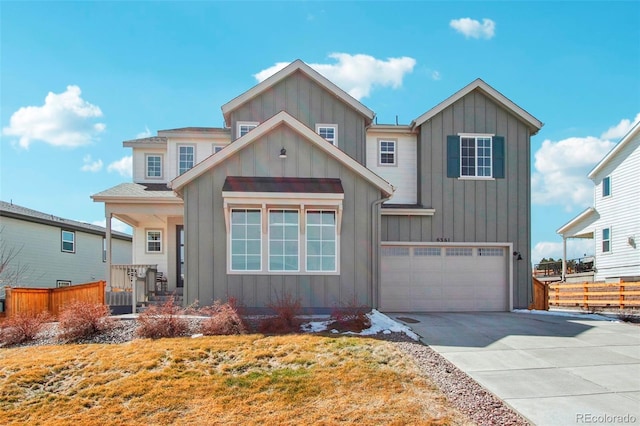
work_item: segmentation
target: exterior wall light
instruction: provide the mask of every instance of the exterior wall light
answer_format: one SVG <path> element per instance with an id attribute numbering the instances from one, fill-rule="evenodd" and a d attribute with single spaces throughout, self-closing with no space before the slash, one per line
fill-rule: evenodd
<path id="1" fill-rule="evenodd" d="M 285 150 L 284 146 L 280 151 L 279 158 L 283 159 L 287 158 L 286 148 Z"/>

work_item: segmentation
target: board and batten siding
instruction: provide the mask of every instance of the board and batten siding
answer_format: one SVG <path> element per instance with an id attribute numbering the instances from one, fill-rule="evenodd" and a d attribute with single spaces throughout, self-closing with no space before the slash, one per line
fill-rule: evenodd
<path id="1" fill-rule="evenodd" d="M 237 123 L 245 121 L 261 123 L 277 114 L 281 111 L 285 111 L 314 131 L 317 124 L 337 124 L 337 146 L 343 151 L 363 165 L 365 161 L 365 118 L 358 112 L 304 74 L 299 71 L 289 76 L 261 94 L 250 100 L 231 113 L 231 127 L 232 141 L 237 138 Z"/>
<path id="2" fill-rule="evenodd" d="M 371 207 L 381 196 L 380 192 L 367 181 L 289 128 L 283 125 L 256 141 L 188 184 L 184 187 L 186 256 L 185 301 L 191 303 L 196 300 L 203 304 L 234 297 L 246 307 L 261 309 L 287 293 L 300 300 L 303 307 L 320 312 L 356 298 L 358 304 L 372 306 L 372 266 L 375 261 L 372 246 Z M 222 187 L 227 176 L 340 178 L 344 191 L 343 210 L 340 240 L 340 275 L 227 274 L 227 237 L 223 209 Z M 278 155 L 283 145 L 287 150 L 287 159 L 279 159 Z"/>
<path id="3" fill-rule="evenodd" d="M 640 275 L 640 193 L 638 189 L 640 185 L 640 133 L 624 147 L 594 178 L 595 187 L 594 192 L 594 205 L 600 217 L 595 225 L 594 237 L 596 260 L 596 280 L 614 279 L 619 277 Z M 602 252 L 602 232 L 604 228 L 611 228 L 611 250 L 608 254 Z M 611 195 L 607 197 L 602 197 L 602 181 L 606 176 L 610 177 L 611 187 Z M 634 239 L 635 247 L 629 244 L 629 236 Z"/>
<path id="4" fill-rule="evenodd" d="M 393 196 L 387 203 L 394 204 L 416 204 L 417 200 L 417 135 L 410 133 L 387 132 L 370 128 L 367 133 L 366 146 L 366 167 L 371 170 L 391 184 L 395 189 Z M 391 140 L 396 142 L 396 165 L 381 165 L 379 162 L 379 140 Z"/>
<path id="5" fill-rule="evenodd" d="M 61 252 L 61 232 L 62 228 L 3 216 L 0 220 L 3 244 L 6 250 L 14 249 L 19 250 L 19 255 L 14 259 L 15 263 L 26 269 L 17 286 L 32 287 L 43 287 L 47 288 L 56 287 L 57 280 L 67 280 L 75 284 L 79 284 L 101 280 L 106 280 L 106 265 L 103 261 L 103 240 L 104 236 L 71 229 L 75 234 L 75 253 Z M 112 252 L 115 259 L 125 263 L 131 263 L 131 242 L 113 238 L 112 243 Z"/>
<path id="6" fill-rule="evenodd" d="M 435 242 L 439 239 L 447 239 L 452 242 L 487 242 L 512 243 L 515 250 L 521 253 L 523 260 L 514 262 L 513 308 L 526 308 L 532 299 L 530 253 L 530 130 L 524 122 L 477 90 L 471 92 L 420 126 L 417 151 L 418 189 L 418 202 L 427 208 L 435 209 L 434 216 L 387 216 L 382 218 L 382 241 L 416 241 Z M 493 134 L 505 137 L 505 178 L 488 180 L 447 178 L 447 136 L 460 133 L 480 133 Z"/>

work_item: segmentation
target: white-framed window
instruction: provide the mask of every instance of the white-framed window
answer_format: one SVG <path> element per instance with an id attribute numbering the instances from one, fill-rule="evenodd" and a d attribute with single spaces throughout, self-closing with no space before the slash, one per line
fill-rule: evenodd
<path id="1" fill-rule="evenodd" d="M 441 248 L 437 247 L 415 247 L 413 250 L 414 256 L 441 256 Z"/>
<path id="2" fill-rule="evenodd" d="M 257 122 L 238 122 L 237 125 L 237 137 L 239 138 L 245 135 L 258 126 L 260 124 Z"/>
<path id="3" fill-rule="evenodd" d="M 323 138 L 334 145 L 334 146 L 338 146 L 337 131 L 337 125 L 333 124 L 316 124 L 316 132 Z"/>
<path id="4" fill-rule="evenodd" d="M 336 214 L 335 210 L 306 210 L 306 271 L 333 272 L 337 271 L 337 237 Z"/>
<path id="5" fill-rule="evenodd" d="M 162 230 L 146 230 L 146 253 L 162 253 Z"/>
<path id="6" fill-rule="evenodd" d="M 67 287 L 71 286 L 72 283 L 71 280 L 56 280 L 56 287 L 60 288 L 61 287 Z"/>
<path id="7" fill-rule="evenodd" d="M 397 165 L 397 141 L 395 140 L 380 139 L 378 142 L 378 161 L 379 165 L 386 165 L 388 166 L 393 165 Z"/>
<path id="8" fill-rule="evenodd" d="M 178 145 L 178 174 L 180 175 L 189 170 L 195 165 L 195 146 L 191 145 Z"/>
<path id="9" fill-rule="evenodd" d="M 505 250 L 502 248 L 478 248 L 477 250 L 477 254 L 478 256 L 489 257 L 503 257 L 504 255 Z"/>
<path id="10" fill-rule="evenodd" d="M 215 154 L 219 152 L 225 147 L 224 145 L 220 145 L 214 144 L 212 147 L 213 154 Z"/>
<path id="11" fill-rule="evenodd" d="M 75 253 L 76 246 L 75 245 L 75 231 L 61 230 L 61 251 L 67 253 Z"/>
<path id="12" fill-rule="evenodd" d="M 602 184 L 602 197 L 607 197 L 611 195 L 611 180 L 610 176 L 608 176 L 603 179 Z"/>
<path id="13" fill-rule="evenodd" d="M 146 168 L 146 178 L 152 178 L 150 179 L 158 178 L 162 178 L 162 155 L 158 154 L 146 154 L 145 158 Z"/>
<path id="14" fill-rule="evenodd" d="M 611 252 L 611 228 L 603 228 L 602 231 L 602 251 L 603 253 L 607 253 Z"/>
<path id="15" fill-rule="evenodd" d="M 299 218 L 299 210 L 270 209 L 269 212 L 269 271 L 299 271 L 299 239 L 300 235 Z"/>
<path id="16" fill-rule="evenodd" d="M 452 256 L 457 257 L 462 256 L 466 257 L 469 256 L 473 256 L 473 249 L 471 248 L 451 247 L 445 249 L 445 255 L 448 256 Z"/>
<path id="17" fill-rule="evenodd" d="M 460 136 L 460 176 L 465 177 L 492 177 L 492 138 L 489 136 Z"/>
<path id="18" fill-rule="evenodd" d="M 106 262 L 107 254 L 107 241 L 105 237 L 103 237 L 102 240 L 102 261 L 105 262 Z"/>
<path id="19" fill-rule="evenodd" d="M 260 209 L 231 209 L 231 227 L 230 238 L 231 242 L 230 261 L 230 269 L 233 271 L 262 271 L 262 213 Z"/>

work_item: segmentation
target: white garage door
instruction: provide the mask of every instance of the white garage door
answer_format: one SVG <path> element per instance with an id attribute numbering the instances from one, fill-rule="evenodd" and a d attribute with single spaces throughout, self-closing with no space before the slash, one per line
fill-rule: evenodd
<path id="1" fill-rule="evenodd" d="M 506 246 L 484 247 L 383 246 L 381 248 L 381 288 L 380 301 L 382 310 L 393 312 L 422 311 L 426 312 L 469 311 L 505 311 L 509 309 L 508 253 Z"/>

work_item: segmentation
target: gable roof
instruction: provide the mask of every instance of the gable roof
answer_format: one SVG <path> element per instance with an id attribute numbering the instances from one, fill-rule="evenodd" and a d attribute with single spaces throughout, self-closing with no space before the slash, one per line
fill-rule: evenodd
<path id="1" fill-rule="evenodd" d="M 481 79 L 478 78 L 442 102 L 412 121 L 410 125 L 414 128 L 421 125 L 474 90 L 478 90 L 505 108 L 509 110 L 528 124 L 532 132 L 532 135 L 536 134 L 542 127 L 543 123 L 521 108 Z"/>
<path id="2" fill-rule="evenodd" d="M 366 117 L 369 121 L 373 120 L 375 113 L 329 80 L 313 69 L 301 60 L 297 59 L 282 69 L 224 105 L 221 107 L 224 117 L 226 125 L 230 127 L 230 113 L 242 105 L 296 72 L 299 71 L 303 73 L 357 111 Z"/>
<path id="3" fill-rule="evenodd" d="M 333 145 L 299 121 L 284 111 L 281 112 L 267 120 L 245 135 L 237 139 L 224 149 L 202 161 L 186 172 L 172 180 L 169 186 L 175 191 L 180 193 L 183 187 L 200 176 L 232 156 L 244 148 L 280 126 L 285 125 L 298 133 L 314 145 L 371 183 L 387 195 L 393 194 L 394 190 L 392 185 Z"/>
<path id="4" fill-rule="evenodd" d="M 640 133 L 640 122 L 637 122 L 631 129 L 621 140 L 594 168 L 588 175 L 588 178 L 593 179 L 597 173 L 603 169 L 610 161 L 613 158 Z"/>

